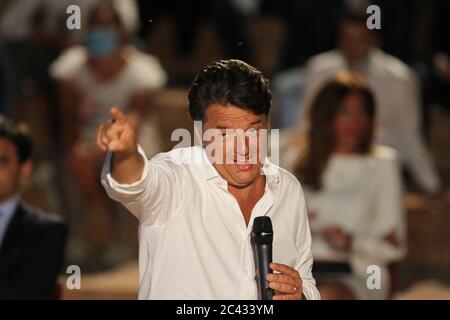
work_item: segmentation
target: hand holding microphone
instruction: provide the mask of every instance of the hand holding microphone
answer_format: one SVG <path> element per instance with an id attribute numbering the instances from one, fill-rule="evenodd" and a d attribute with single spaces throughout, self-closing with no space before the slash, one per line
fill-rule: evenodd
<path id="1" fill-rule="evenodd" d="M 251 236 L 251 241 L 252 245 L 256 271 L 256 277 L 258 292 L 258 300 L 272 300 L 274 294 L 273 290 L 270 286 L 268 280 L 266 277 L 270 272 L 270 264 L 272 261 L 272 253 L 273 231 L 270 217 L 265 216 L 254 218 Z"/>
<path id="2" fill-rule="evenodd" d="M 273 231 L 270 217 L 265 216 L 254 218 L 251 236 L 256 272 L 256 278 L 258 290 L 258 300 L 301 300 L 303 296 L 302 293 L 302 281 L 298 271 L 288 266 L 277 263 L 272 263 L 272 253 Z M 270 269 L 277 272 L 279 273 L 271 273 Z"/>
<path id="3" fill-rule="evenodd" d="M 271 263 L 270 265 L 271 269 L 278 272 L 278 273 L 267 274 L 266 278 L 270 284 L 270 288 L 275 289 L 275 295 L 273 296 L 273 300 L 304 300 L 303 292 L 302 281 L 299 274 L 297 270 L 285 265 L 277 263 Z"/>

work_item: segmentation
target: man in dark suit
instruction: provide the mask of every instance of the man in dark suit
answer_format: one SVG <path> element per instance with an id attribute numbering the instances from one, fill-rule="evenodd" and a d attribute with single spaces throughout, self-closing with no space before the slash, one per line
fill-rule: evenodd
<path id="1" fill-rule="evenodd" d="M 22 130 L 3 117 L 0 117 L 0 299 L 55 299 L 57 285 L 56 280 L 62 264 L 67 234 L 67 227 L 57 216 L 51 216 L 27 205 L 20 199 L 19 190 L 22 183 L 30 175 L 32 168 L 31 156 L 32 150 L 31 138 Z"/>

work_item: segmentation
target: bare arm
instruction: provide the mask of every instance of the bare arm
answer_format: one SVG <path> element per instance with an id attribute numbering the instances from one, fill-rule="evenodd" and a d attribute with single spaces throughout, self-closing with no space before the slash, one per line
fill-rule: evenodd
<path id="1" fill-rule="evenodd" d="M 129 184 L 139 180 L 142 175 L 144 167 L 144 160 L 138 151 L 135 130 L 126 117 L 118 108 L 114 107 L 109 110 L 114 120 L 112 123 L 105 123 L 100 126 L 97 133 L 97 145 L 104 151 L 112 151 L 113 153 L 111 171 L 111 175 L 118 183 Z"/>

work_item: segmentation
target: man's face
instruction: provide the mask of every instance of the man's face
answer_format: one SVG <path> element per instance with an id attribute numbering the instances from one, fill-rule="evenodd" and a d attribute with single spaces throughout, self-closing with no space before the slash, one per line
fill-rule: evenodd
<path id="1" fill-rule="evenodd" d="M 373 36 L 371 32 L 367 28 L 364 24 L 346 22 L 341 27 L 339 42 L 339 47 L 343 54 L 346 60 L 350 63 L 355 63 L 360 61 L 365 58 L 368 54 L 370 49 L 373 44 Z"/>
<path id="2" fill-rule="evenodd" d="M 222 152 L 221 157 L 214 157 L 213 165 L 221 176 L 232 186 L 238 188 L 244 188 L 254 183 L 262 177 L 261 172 L 262 160 L 264 156 L 260 156 L 260 154 L 265 154 L 265 146 L 266 142 L 259 134 L 261 129 L 268 130 L 268 120 L 266 115 L 256 115 L 249 110 L 245 110 L 233 105 L 227 105 L 213 104 L 206 109 L 203 129 L 205 134 L 210 129 L 215 129 L 221 132 L 217 138 L 222 140 L 213 146 L 218 146 Z M 214 139 L 211 142 L 205 141 L 204 144 L 207 150 Z"/>
<path id="3" fill-rule="evenodd" d="M 0 202 L 6 200 L 10 197 L 17 193 L 19 188 L 21 177 L 22 167 L 19 161 L 15 146 L 8 140 L 0 137 Z"/>

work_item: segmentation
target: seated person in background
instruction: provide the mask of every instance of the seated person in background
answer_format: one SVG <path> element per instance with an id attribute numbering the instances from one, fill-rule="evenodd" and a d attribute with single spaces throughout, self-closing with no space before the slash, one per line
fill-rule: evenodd
<path id="1" fill-rule="evenodd" d="M 415 71 L 398 59 L 380 50 L 376 45 L 375 34 L 366 25 L 367 16 L 348 14 L 341 21 L 339 30 L 338 49 L 316 55 L 307 64 L 307 83 L 300 113 L 299 125 L 302 130 L 307 127 L 307 120 L 304 115 L 308 113 L 308 108 L 311 104 L 311 100 L 325 83 L 340 71 L 349 70 L 360 73 L 365 77 L 377 103 L 377 112 L 376 117 L 379 128 L 375 136 L 377 142 L 395 148 L 398 152 L 401 163 L 405 165 L 418 185 L 426 192 L 433 193 L 439 191 L 440 183 L 436 171 L 428 154 L 427 149 L 420 131 L 422 122 L 420 103 L 420 87 Z"/>
<path id="2" fill-rule="evenodd" d="M 30 175 L 32 168 L 31 156 L 32 148 L 31 138 L 6 119 L 0 116 L 0 299 L 55 299 L 57 277 L 62 265 L 67 233 L 67 227 L 55 216 L 51 216 L 29 206 L 20 199 L 19 190 L 21 183 Z"/>
<path id="3" fill-rule="evenodd" d="M 96 129 L 99 124 L 107 120 L 107 113 L 111 105 L 117 105 L 126 110 L 136 127 L 140 127 L 141 122 L 148 113 L 151 104 L 152 90 L 162 88 L 166 82 L 167 75 L 156 58 L 140 51 L 128 43 L 129 37 L 117 12 L 110 2 L 104 1 L 90 13 L 89 30 L 84 41 L 84 46 L 74 46 L 66 50 L 50 67 L 50 73 L 60 84 L 60 110 L 62 117 L 63 129 L 70 130 L 63 133 L 69 145 L 81 145 L 90 146 L 91 152 L 98 150 L 94 147 Z M 148 150 L 153 154 L 161 150 Z"/>
<path id="4" fill-rule="evenodd" d="M 160 151 L 160 142 L 156 120 L 150 113 L 152 90 L 160 88 L 166 83 L 166 74 L 156 58 L 142 52 L 127 43 L 128 36 L 118 14 L 110 2 L 104 1 L 92 11 L 89 21 L 89 30 L 83 46 L 75 46 L 70 48 L 59 57 L 50 68 L 50 72 L 60 85 L 60 99 L 61 125 L 66 158 L 69 169 L 78 188 L 82 190 L 82 196 L 87 197 L 89 207 L 87 211 L 95 210 L 99 222 L 88 223 L 99 242 L 97 244 L 101 247 L 110 241 L 112 226 L 106 226 L 111 219 L 103 216 L 105 212 L 111 212 L 111 206 L 105 197 L 98 178 L 105 155 L 95 146 L 96 127 L 101 123 L 109 120 L 108 111 L 111 106 L 118 105 L 126 111 L 133 126 L 138 128 L 138 137 L 145 137 L 144 141 L 139 140 L 148 156 L 152 156 Z"/>
<path id="5" fill-rule="evenodd" d="M 339 74 L 322 88 L 313 100 L 310 110 L 310 126 L 306 136 L 297 149 L 297 161 L 292 169 L 304 187 L 307 206 L 309 211 L 312 234 L 312 250 L 314 261 L 313 272 L 318 282 L 318 287 L 323 299 L 384 299 L 388 297 L 390 280 L 386 266 L 400 259 L 405 253 L 405 223 L 402 205 L 403 200 L 399 166 L 395 152 L 389 148 L 374 145 L 372 141 L 375 130 L 375 108 L 374 97 L 361 78 L 354 74 L 344 72 Z M 371 265 L 379 266 L 381 273 L 381 289 L 369 289 L 367 285 L 368 274 L 366 269 Z"/>

